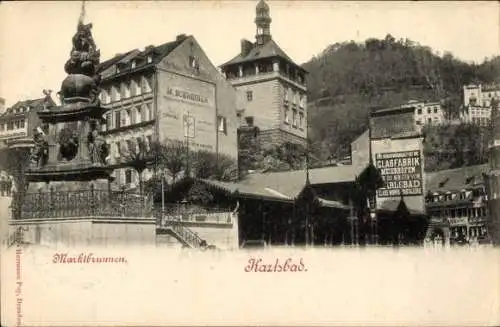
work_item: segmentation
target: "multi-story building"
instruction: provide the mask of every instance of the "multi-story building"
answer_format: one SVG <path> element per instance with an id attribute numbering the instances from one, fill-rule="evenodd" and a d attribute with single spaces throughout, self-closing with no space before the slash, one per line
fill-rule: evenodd
<path id="1" fill-rule="evenodd" d="M 487 195 L 485 187 L 484 175 L 488 170 L 488 165 L 476 165 L 462 168 L 438 171 L 427 174 L 427 186 L 428 192 L 426 198 L 426 207 L 428 215 L 432 218 L 444 221 L 450 231 L 449 236 L 452 243 L 461 239 L 473 243 L 488 241 L 488 231 L 486 223 L 488 215 L 487 204 Z"/>
<path id="2" fill-rule="evenodd" d="M 440 102 L 426 102 L 420 101 L 412 100 L 407 103 L 416 107 L 415 112 L 415 121 L 416 125 L 439 125 L 445 122 L 445 118 L 444 111 L 442 107 Z"/>
<path id="3" fill-rule="evenodd" d="M 306 71 L 294 62 L 277 44 L 272 38 L 270 30 L 271 18 L 268 4 L 263 0 L 257 4 L 255 22 L 257 30 L 255 43 L 245 39 L 241 41 L 241 50 L 239 54 L 221 66 L 222 71 L 227 79 L 241 94 L 245 103 L 244 108 L 239 114 L 243 118 L 252 117 L 255 126 L 259 127 L 262 141 L 277 144 L 287 141 L 301 144 L 305 144 L 307 136 L 307 126 Z"/>
<path id="4" fill-rule="evenodd" d="M 5 112 L 0 115 L 0 142 L 10 142 L 17 139 L 28 138 L 33 137 L 33 130 L 41 124 L 40 120 L 37 113 L 48 106 L 54 106 L 56 105 L 50 96 L 43 97 L 45 98 L 20 101 L 5 110 Z"/>
<path id="5" fill-rule="evenodd" d="M 194 37 L 181 34 L 173 41 L 157 46 L 149 46 L 142 50 L 135 49 L 116 56 L 102 63 L 99 68 L 102 79 L 102 90 L 100 97 L 102 104 L 110 109 L 105 116 L 106 123 L 103 132 L 111 147 L 110 162 L 115 168 L 115 180 L 118 185 L 137 185 L 138 173 L 126 166 L 129 159 L 125 155 L 129 149 L 137 147 L 139 140 L 149 144 L 154 141 L 164 142 L 169 141 L 183 141 L 189 149 L 203 149 L 237 158 L 237 143 L 236 91 L 225 79 L 211 62 Z M 151 175 L 151 170 L 145 170 L 145 180 Z"/>
<path id="6" fill-rule="evenodd" d="M 33 130 L 42 125 L 37 113 L 45 109 L 56 105 L 50 96 L 43 97 L 45 98 L 20 101 L 8 108 L 4 112 L 0 114 L 0 148 L 4 149 L 16 147 L 23 147 L 28 148 L 33 145 Z M 0 175 L 3 179 L 9 174 L 5 171 L 0 171 Z"/>
<path id="7" fill-rule="evenodd" d="M 493 99 L 500 100 L 500 85 L 494 84 L 490 85 L 472 84 L 463 86 L 463 109 L 460 115 L 461 121 L 483 126 L 487 126 L 491 118 L 491 108 Z"/>

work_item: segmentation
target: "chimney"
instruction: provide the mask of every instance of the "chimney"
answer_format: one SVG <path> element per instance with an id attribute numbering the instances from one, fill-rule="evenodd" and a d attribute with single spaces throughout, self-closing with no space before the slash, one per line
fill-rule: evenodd
<path id="1" fill-rule="evenodd" d="M 253 43 L 245 39 L 242 39 L 241 42 L 241 55 L 244 57 L 248 55 L 248 54 L 251 50 L 253 46 Z"/>
<path id="2" fill-rule="evenodd" d="M 183 33 L 184 34 L 180 34 L 176 36 L 176 41 L 182 41 L 186 39 L 187 37 L 187 35 Z"/>
<path id="3" fill-rule="evenodd" d="M 252 116 L 247 116 L 246 118 L 245 116 L 245 121 L 248 127 L 252 127 L 254 124 L 254 117 Z"/>

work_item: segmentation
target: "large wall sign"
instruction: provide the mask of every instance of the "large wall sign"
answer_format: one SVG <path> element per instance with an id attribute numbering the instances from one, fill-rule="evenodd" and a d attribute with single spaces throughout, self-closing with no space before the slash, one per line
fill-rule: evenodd
<path id="1" fill-rule="evenodd" d="M 166 95 L 170 97 L 172 97 L 182 101 L 186 101 L 196 103 L 204 104 L 208 104 L 209 102 L 208 98 L 204 96 L 179 89 L 171 87 L 168 87 L 166 91 Z"/>
<path id="2" fill-rule="evenodd" d="M 421 154 L 420 151 L 405 151 L 403 152 L 379 153 L 375 155 L 377 169 L 380 169 L 382 177 L 385 183 L 385 187 L 379 189 L 377 192 L 378 197 L 394 197 L 402 195 L 423 195 Z"/>

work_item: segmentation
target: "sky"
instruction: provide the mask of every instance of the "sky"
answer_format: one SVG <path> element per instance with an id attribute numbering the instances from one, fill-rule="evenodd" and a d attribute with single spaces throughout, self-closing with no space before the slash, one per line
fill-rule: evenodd
<path id="1" fill-rule="evenodd" d="M 462 60 L 480 62 L 485 58 L 500 54 L 500 5 L 494 1 L 481 2 L 453 1 L 433 2 L 387 2 L 289 1 L 270 0 L 269 4 L 272 18 L 271 31 L 273 38 L 288 55 L 299 64 L 304 63 L 333 43 L 353 40 L 361 42 L 371 37 L 382 38 L 389 33 L 397 39 L 406 38 L 431 47 L 440 54 L 448 51 Z M 255 40 L 255 6 L 258 1 L 219 1 L 201 0 L 196 2 L 184 1 L 87 1 L 85 22 L 92 22 L 94 39 L 101 52 L 101 61 L 135 48 L 143 48 L 148 45 L 157 45 L 174 40 L 176 35 L 184 33 L 195 37 L 214 64 L 218 66 L 236 55 L 239 51 L 241 38 Z M 42 89 L 52 89 L 54 97 L 66 75 L 63 68 L 71 49 L 71 39 L 75 32 L 82 3 L 77 1 L 37 2 L 2 2 L 0 6 L 0 97 L 4 97 L 7 107 L 20 100 L 43 97 Z"/>

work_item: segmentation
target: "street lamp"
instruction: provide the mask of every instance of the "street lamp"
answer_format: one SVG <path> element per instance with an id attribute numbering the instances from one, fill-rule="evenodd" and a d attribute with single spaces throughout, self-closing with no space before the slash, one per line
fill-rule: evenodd
<path id="1" fill-rule="evenodd" d="M 165 212 L 165 203 L 164 188 L 164 184 L 165 174 L 164 170 L 162 170 L 161 175 L 161 196 L 162 200 L 161 219 L 163 219 Z"/>

